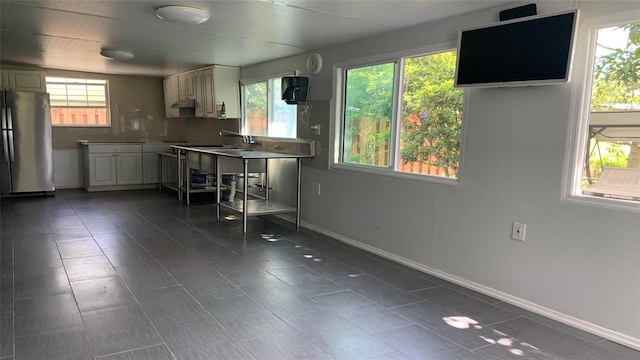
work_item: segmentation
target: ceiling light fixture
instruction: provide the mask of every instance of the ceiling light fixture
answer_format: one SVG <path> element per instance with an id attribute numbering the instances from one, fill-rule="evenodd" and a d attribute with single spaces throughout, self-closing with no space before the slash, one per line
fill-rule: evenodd
<path id="1" fill-rule="evenodd" d="M 105 57 L 114 60 L 130 60 L 134 58 L 134 54 L 128 51 L 123 50 L 111 49 L 101 49 L 100 54 Z"/>
<path id="2" fill-rule="evenodd" d="M 209 14 L 206 10 L 194 7 L 174 5 L 167 6 L 163 6 L 156 9 L 156 14 L 158 18 L 169 22 L 183 24 L 200 24 L 206 22 L 209 18 Z"/>

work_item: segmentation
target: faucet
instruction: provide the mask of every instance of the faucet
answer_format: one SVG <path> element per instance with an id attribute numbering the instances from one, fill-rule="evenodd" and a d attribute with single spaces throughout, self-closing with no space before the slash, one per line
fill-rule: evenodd
<path id="1" fill-rule="evenodd" d="M 223 136 L 240 137 L 242 138 L 243 143 L 250 144 L 256 144 L 260 142 L 256 140 L 251 136 L 253 135 L 244 135 L 237 133 L 225 130 L 221 130 L 220 132 L 219 130 L 219 135 Z"/>
<path id="2" fill-rule="evenodd" d="M 225 130 L 221 130 L 220 132 L 219 130 L 219 135 L 224 136 L 240 137 L 244 137 L 245 136 L 231 131 Z"/>

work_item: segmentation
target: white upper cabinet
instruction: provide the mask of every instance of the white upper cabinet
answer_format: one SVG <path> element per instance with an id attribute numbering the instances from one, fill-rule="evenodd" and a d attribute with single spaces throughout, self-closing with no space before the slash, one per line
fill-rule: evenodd
<path id="1" fill-rule="evenodd" d="M 219 109 L 224 102 L 226 111 L 225 118 L 240 118 L 239 73 L 239 68 L 223 66 L 211 66 L 186 73 L 175 75 L 164 80 L 165 102 L 165 109 L 167 113 L 167 117 L 179 117 L 180 113 L 169 107 L 178 100 L 194 100 L 195 104 L 194 111 L 194 116 L 202 118 L 220 118 Z M 173 87 L 177 82 L 178 95 L 178 99 L 174 101 L 170 100 L 175 93 Z"/>
<path id="2" fill-rule="evenodd" d="M 178 108 L 173 108 L 172 105 L 177 102 L 179 98 L 178 91 L 178 77 L 174 75 L 167 78 L 163 80 L 165 110 L 167 118 L 176 118 L 180 117 L 180 112 Z"/>
<path id="3" fill-rule="evenodd" d="M 20 91 L 41 92 L 46 92 L 45 71 L 19 70 L 2 70 L 0 78 L 0 88 L 4 89 Z"/>
<path id="4" fill-rule="evenodd" d="M 177 75 L 178 83 L 178 92 L 180 100 L 192 100 L 196 98 L 195 89 L 195 72 L 191 72 L 187 73 Z"/>
<path id="5" fill-rule="evenodd" d="M 226 118 L 240 118 L 240 107 L 239 84 L 239 68 L 222 66 L 214 66 L 213 83 L 213 94 L 214 106 L 224 103 L 226 108 Z"/>

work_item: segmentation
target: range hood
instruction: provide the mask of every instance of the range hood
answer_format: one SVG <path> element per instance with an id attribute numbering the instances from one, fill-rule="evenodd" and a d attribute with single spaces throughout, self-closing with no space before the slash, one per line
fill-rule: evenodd
<path id="1" fill-rule="evenodd" d="M 187 100 L 180 100 L 170 106 L 173 108 L 195 108 L 195 100 L 191 99 Z"/>

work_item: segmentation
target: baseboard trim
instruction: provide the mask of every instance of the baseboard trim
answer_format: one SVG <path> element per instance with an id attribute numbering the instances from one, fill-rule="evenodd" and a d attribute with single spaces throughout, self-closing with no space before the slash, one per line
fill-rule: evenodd
<path id="1" fill-rule="evenodd" d="M 640 340 L 632 337 L 612 330 L 551 309 L 497 290 L 425 265 L 363 243 L 357 241 L 342 235 L 325 229 L 309 223 L 302 221 L 300 226 L 361 249 L 407 266 L 430 275 L 440 278 L 519 307 L 560 322 L 603 338 L 640 351 Z M 288 222 L 295 222 L 295 219 L 285 215 L 279 215 L 278 217 Z"/>
<path id="2" fill-rule="evenodd" d="M 71 189 L 82 189 L 83 187 L 83 185 L 81 184 L 72 184 L 68 185 L 64 185 L 60 186 L 56 185 L 56 190 Z"/>
<path id="3" fill-rule="evenodd" d="M 85 191 L 89 192 L 116 191 L 133 190 L 158 189 L 158 184 L 135 184 L 133 185 L 115 185 L 93 186 L 85 187 Z"/>

